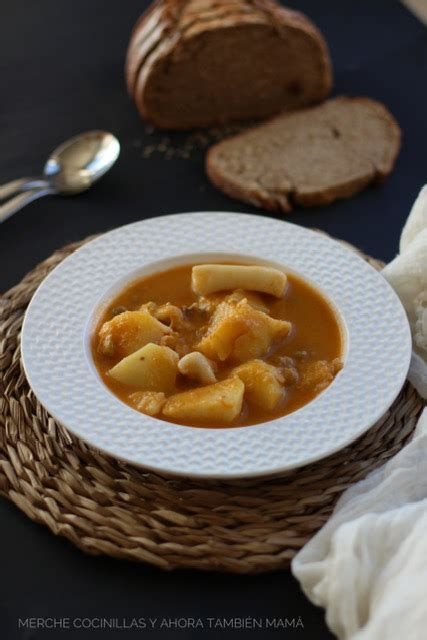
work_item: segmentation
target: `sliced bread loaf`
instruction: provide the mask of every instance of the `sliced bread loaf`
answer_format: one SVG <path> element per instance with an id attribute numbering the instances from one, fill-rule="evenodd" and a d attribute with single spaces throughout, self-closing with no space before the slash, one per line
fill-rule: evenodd
<path id="1" fill-rule="evenodd" d="M 129 46 L 126 65 L 126 74 L 128 89 L 143 117 L 159 128 L 184 129 L 224 124 L 228 122 L 270 117 L 286 108 L 297 108 L 318 102 L 328 96 L 332 80 L 332 72 L 326 44 L 318 29 L 303 15 L 283 8 L 273 0 L 157 0 L 139 20 L 135 26 Z"/>
<path id="2" fill-rule="evenodd" d="M 381 182 L 391 172 L 400 147 L 400 129 L 394 118 L 383 105 L 371 99 L 339 97 L 312 108 L 283 114 L 265 123 L 222 141 L 212 147 L 207 154 L 206 169 L 210 180 L 220 189 L 230 196 L 266 209 L 289 211 L 293 204 L 307 206 L 328 204 L 336 199 L 350 197 L 372 182 Z"/>

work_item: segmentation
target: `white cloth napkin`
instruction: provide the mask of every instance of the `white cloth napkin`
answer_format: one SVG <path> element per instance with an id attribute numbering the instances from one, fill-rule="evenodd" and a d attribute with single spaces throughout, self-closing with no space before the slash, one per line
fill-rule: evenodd
<path id="1" fill-rule="evenodd" d="M 292 564 L 292 570 L 310 600 L 326 609 L 326 620 L 331 630 L 342 640 L 425 640 L 427 636 L 427 409 L 424 409 L 411 442 L 393 459 L 345 492 L 338 502 L 330 520 L 296 556 Z M 423 397 L 427 399 L 427 184 L 415 202 L 401 236 L 400 253 L 382 272 L 401 298 L 409 319 L 413 335 L 414 349 L 409 378 Z"/>
<path id="2" fill-rule="evenodd" d="M 427 399 L 427 254 L 427 184 L 422 189 L 413 206 L 402 232 L 400 242 L 400 254 L 382 270 L 383 274 L 398 294 L 405 308 L 411 325 L 414 349 L 408 378 L 423 397 Z"/>

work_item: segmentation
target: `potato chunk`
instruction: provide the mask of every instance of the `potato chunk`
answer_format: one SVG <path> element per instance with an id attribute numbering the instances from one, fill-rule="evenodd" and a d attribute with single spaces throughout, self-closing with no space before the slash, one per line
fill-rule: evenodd
<path id="1" fill-rule="evenodd" d="M 321 360 L 302 360 L 298 365 L 299 380 L 298 383 L 299 388 L 312 388 L 317 393 L 327 387 L 333 380 L 336 375 L 342 368 L 342 362 L 338 359 L 334 359 L 333 361 Z"/>
<path id="2" fill-rule="evenodd" d="M 215 293 L 208 296 L 200 296 L 197 301 L 184 309 L 184 315 L 191 320 L 197 317 L 200 319 L 205 319 L 216 310 L 217 307 L 223 302 L 238 302 L 243 299 L 246 298 L 249 304 L 255 308 L 266 313 L 269 313 L 269 309 L 259 294 L 241 289 L 237 289 L 232 293 L 224 296 L 224 293 Z"/>
<path id="3" fill-rule="evenodd" d="M 139 411 L 147 415 L 154 416 L 158 415 L 161 411 L 166 401 L 166 398 L 164 392 L 146 391 L 139 391 L 131 394 L 129 397 L 134 407 Z"/>
<path id="4" fill-rule="evenodd" d="M 207 295 L 215 292 L 224 290 L 245 289 L 270 294 L 280 298 L 283 294 L 286 286 L 287 280 L 286 274 L 277 269 L 261 266 L 224 265 L 220 264 L 206 264 L 202 265 L 197 265 L 192 268 L 192 287 L 194 292 L 199 295 Z"/>
<path id="5" fill-rule="evenodd" d="M 109 371 L 109 375 L 123 384 L 138 386 L 148 391 L 169 392 L 173 390 L 177 373 L 177 366 L 179 357 L 173 350 L 168 347 L 150 343 L 123 359 Z"/>
<path id="6" fill-rule="evenodd" d="M 163 410 L 163 415 L 177 421 L 187 421 L 197 425 L 199 423 L 203 425 L 229 423 L 236 419 L 241 412 L 244 392 L 244 383 L 236 377 L 207 386 L 174 395 L 167 400 Z"/>
<path id="7" fill-rule="evenodd" d="M 178 364 L 178 369 L 183 375 L 202 384 L 212 384 L 217 382 L 214 370 L 214 364 L 200 352 L 191 352 L 181 358 Z"/>
<path id="8" fill-rule="evenodd" d="M 196 347 L 209 358 L 224 361 L 228 359 L 237 362 L 242 362 L 259 357 L 264 354 L 273 343 L 285 338 L 290 330 L 291 326 L 290 322 L 274 319 L 253 307 L 244 299 L 239 302 L 225 302 L 220 304 L 213 315 L 207 333 Z"/>
<path id="9" fill-rule="evenodd" d="M 146 308 L 138 311 L 126 311 L 117 315 L 103 324 L 99 332 L 98 341 L 98 351 L 103 354 L 109 356 L 122 358 L 127 356 L 150 342 L 157 342 L 165 334 L 171 333 L 171 329 L 154 318 Z"/>
<path id="10" fill-rule="evenodd" d="M 258 310 L 268 314 L 269 312 L 269 308 L 264 302 L 259 294 L 248 291 L 245 291 L 241 289 L 238 289 L 226 297 L 224 301 L 240 301 L 246 298 L 247 302 L 253 307 Z"/>
<path id="11" fill-rule="evenodd" d="M 283 378 L 277 368 L 261 360 L 252 360 L 241 365 L 235 368 L 231 373 L 241 379 L 245 386 L 245 396 L 249 403 L 263 410 L 268 411 L 274 410 L 280 400 L 284 397 Z"/>

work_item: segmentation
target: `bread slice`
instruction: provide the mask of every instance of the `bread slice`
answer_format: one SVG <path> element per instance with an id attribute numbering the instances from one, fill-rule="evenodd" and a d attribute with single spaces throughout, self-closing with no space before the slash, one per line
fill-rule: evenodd
<path id="1" fill-rule="evenodd" d="M 273 0 L 157 0 L 139 20 L 133 31 L 127 54 L 126 73 L 128 90 L 143 117 L 158 128 L 187 129 L 269 117 L 286 108 L 297 108 L 318 102 L 329 94 L 332 80 L 332 71 L 326 44 L 321 34 L 308 18 L 299 13 L 285 9 Z"/>
<path id="2" fill-rule="evenodd" d="M 315 107 L 281 115 L 265 123 L 216 144 L 208 152 L 206 160 L 206 171 L 211 181 L 220 189 L 232 197 L 269 210 L 291 211 L 293 203 L 304 206 L 325 205 L 339 198 L 347 198 L 362 190 L 370 183 L 383 181 L 392 170 L 400 147 L 401 134 L 397 122 L 383 105 L 371 99 L 338 97 Z"/>

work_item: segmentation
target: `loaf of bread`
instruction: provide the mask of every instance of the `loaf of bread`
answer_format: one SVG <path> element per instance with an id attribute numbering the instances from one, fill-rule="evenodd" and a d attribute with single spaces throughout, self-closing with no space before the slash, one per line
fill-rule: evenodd
<path id="1" fill-rule="evenodd" d="M 126 64 L 127 87 L 141 115 L 158 128 L 187 129 L 269 117 L 285 109 L 295 109 L 321 101 L 330 93 L 332 74 L 327 47 L 321 34 L 311 21 L 301 13 L 285 9 L 273 0 L 157 0 L 141 17 L 134 28 L 129 45 Z"/>
<path id="2" fill-rule="evenodd" d="M 211 181 L 220 189 L 230 196 L 262 208 L 289 212 L 294 204 L 304 206 L 325 205 L 339 198 L 347 198 L 360 191 L 370 183 L 383 181 L 392 170 L 400 147 L 400 129 L 394 118 L 382 104 L 367 98 L 353 98 L 339 97 L 325 102 L 321 105 L 290 113 L 285 113 L 267 122 L 216 144 L 209 150 L 206 160 L 206 170 Z"/>

